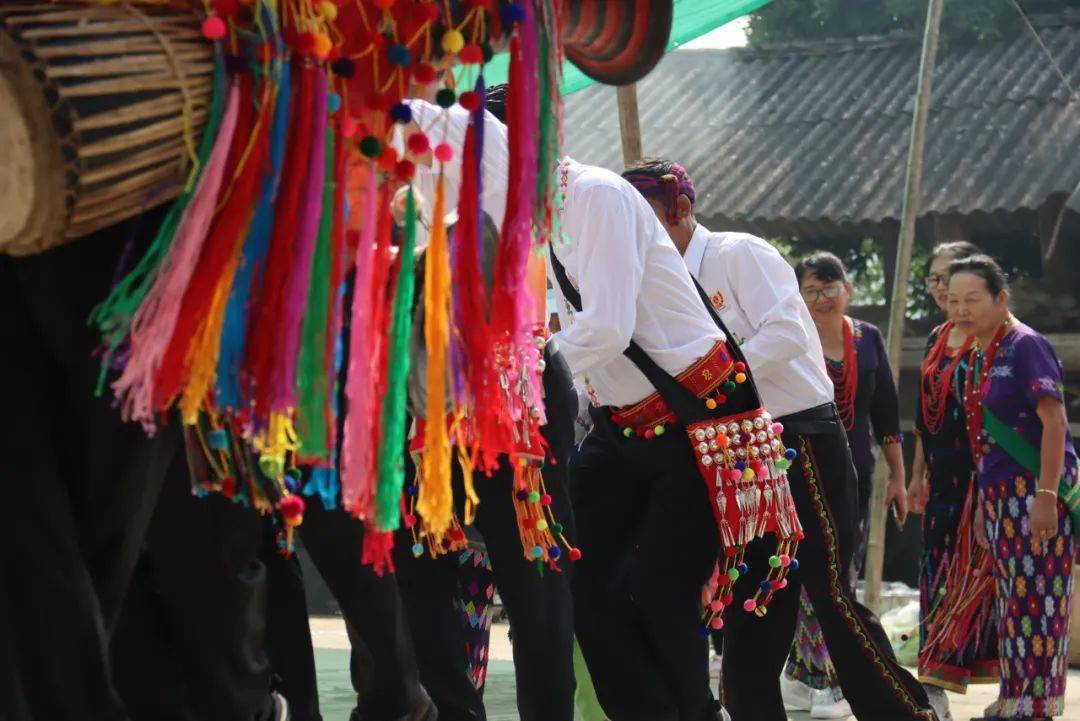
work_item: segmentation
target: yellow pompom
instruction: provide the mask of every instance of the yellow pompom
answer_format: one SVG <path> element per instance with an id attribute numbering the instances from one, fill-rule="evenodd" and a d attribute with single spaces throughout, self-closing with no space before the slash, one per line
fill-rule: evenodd
<path id="1" fill-rule="evenodd" d="M 444 51 L 449 54 L 456 54 L 461 51 L 465 44 L 465 39 L 461 32 L 452 29 L 446 31 L 443 35 L 441 41 L 441 46 Z"/>
<path id="2" fill-rule="evenodd" d="M 740 372 L 735 375 L 735 379 L 737 383 L 743 383 L 748 379 L 745 373 Z"/>
<path id="3" fill-rule="evenodd" d="M 338 8 L 334 3 L 329 0 L 323 0 L 318 6 L 320 14 L 328 21 L 334 21 L 338 15 Z"/>
<path id="4" fill-rule="evenodd" d="M 746 468 L 742 473 L 742 480 L 747 481 L 753 480 L 756 475 L 752 468 Z"/>
<path id="5" fill-rule="evenodd" d="M 547 521 L 543 519 L 539 519 L 536 523 L 536 530 L 542 532 L 547 530 L 549 526 Z"/>
<path id="6" fill-rule="evenodd" d="M 706 407 L 711 410 L 715 409 L 717 406 L 717 401 L 712 398 L 708 398 L 705 402 Z"/>

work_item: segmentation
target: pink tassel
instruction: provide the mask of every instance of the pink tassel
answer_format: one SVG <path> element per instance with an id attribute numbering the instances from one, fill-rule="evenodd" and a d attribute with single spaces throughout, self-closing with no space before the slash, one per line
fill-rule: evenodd
<path id="1" fill-rule="evenodd" d="M 293 265 L 288 278 L 282 323 L 280 364 L 274 372 L 270 411 L 286 412 L 296 405 L 296 368 L 304 313 L 307 307 L 307 297 L 310 284 L 312 259 L 321 216 L 323 191 L 326 181 L 326 155 L 325 138 L 328 124 L 326 118 L 328 95 L 326 73 L 316 69 L 315 76 L 314 106 L 310 111 L 315 119 L 308 171 L 301 203 L 300 223 L 293 253 Z"/>
<path id="2" fill-rule="evenodd" d="M 190 281 L 214 216 L 239 113 L 240 93 L 238 84 L 234 82 L 230 89 L 226 107 L 212 152 L 192 199 L 179 223 L 167 255 L 147 296 L 133 318 L 130 337 L 131 350 L 129 359 L 119 379 L 112 386 L 119 399 L 124 419 L 139 421 L 150 433 L 156 428 L 153 404 L 153 380 L 173 334 L 184 295 Z"/>
<path id="3" fill-rule="evenodd" d="M 356 254 L 356 268 L 350 331 L 350 350 L 346 392 L 347 409 L 342 443 L 341 494 L 344 508 L 355 516 L 363 518 L 369 512 L 374 495 L 376 479 L 374 445 L 370 432 L 374 414 L 373 396 L 374 390 L 373 357 L 367 343 L 372 331 L 372 315 L 369 301 L 373 295 L 372 287 L 376 234 L 377 171 L 372 163 L 367 169 L 368 181 L 364 191 L 363 210 L 359 242 Z"/>

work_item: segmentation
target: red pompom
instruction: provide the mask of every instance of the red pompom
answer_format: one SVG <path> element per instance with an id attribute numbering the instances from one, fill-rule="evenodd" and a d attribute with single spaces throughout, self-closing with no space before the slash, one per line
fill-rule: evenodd
<path id="1" fill-rule="evenodd" d="M 437 75 L 435 68 L 429 64 L 423 63 L 416 66 L 413 70 L 413 77 L 416 82 L 420 84 L 425 85 L 435 82 Z"/>
<path id="2" fill-rule="evenodd" d="M 396 0 L 372 0 L 375 7 L 381 10 L 389 10 L 395 4 Z"/>
<path id="3" fill-rule="evenodd" d="M 381 170 L 388 173 L 393 172 L 398 160 L 398 153 L 394 147 L 386 146 L 378 157 L 378 165 Z"/>
<path id="4" fill-rule="evenodd" d="M 441 14 L 438 2 L 431 1 L 423 4 L 422 6 L 425 10 L 427 15 L 427 21 L 434 24 L 440 20 Z"/>
<path id="5" fill-rule="evenodd" d="M 427 136 L 422 132 L 414 132 L 407 139 L 407 146 L 410 152 L 416 155 L 423 155 L 431 150 L 430 142 Z"/>
<path id="6" fill-rule="evenodd" d="M 482 99 L 478 93 L 474 91 L 468 91 L 459 95 L 458 102 L 463 108 L 471 113 L 476 111 L 482 105 Z"/>
<path id="7" fill-rule="evenodd" d="M 483 53 L 480 45 L 474 43 L 470 43 L 463 48 L 459 54 L 459 60 L 464 64 L 481 64 L 483 61 Z"/>
<path id="8" fill-rule="evenodd" d="M 541 496 L 540 502 L 542 506 L 550 506 L 552 502 L 552 497 L 546 493 Z"/>
<path id="9" fill-rule="evenodd" d="M 357 133 L 358 129 L 356 121 L 350 116 L 346 116 L 342 121 L 342 133 L 345 138 L 353 138 Z"/>
<path id="10" fill-rule="evenodd" d="M 581 551 L 577 548 L 571 548 L 568 555 L 569 559 L 573 562 L 579 561 L 582 555 Z"/>
<path id="11" fill-rule="evenodd" d="M 395 166 L 395 175 L 401 182 L 410 182 L 414 176 L 416 171 L 416 167 L 414 163 L 408 160 L 400 160 Z"/>
<path id="12" fill-rule="evenodd" d="M 213 41 L 221 40 L 226 34 L 227 30 L 226 23 L 220 17 L 214 16 L 210 16 L 204 20 L 201 27 L 203 36 Z"/>
<path id="13" fill-rule="evenodd" d="M 280 512 L 285 519 L 293 519 L 302 516 L 305 509 L 305 504 L 302 498 L 297 495 L 291 495 L 282 499 L 278 504 L 278 508 Z"/>
<path id="14" fill-rule="evenodd" d="M 733 594 L 729 592 L 722 595 L 721 600 L 724 605 L 727 606 L 733 603 Z"/>
<path id="15" fill-rule="evenodd" d="M 746 364 L 742 362 L 738 362 L 734 364 L 734 369 L 738 372 L 745 372 L 746 368 Z"/>

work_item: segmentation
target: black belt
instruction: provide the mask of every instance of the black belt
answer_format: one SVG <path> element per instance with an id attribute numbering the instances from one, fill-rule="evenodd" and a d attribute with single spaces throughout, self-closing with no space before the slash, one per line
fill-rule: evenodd
<path id="1" fill-rule="evenodd" d="M 811 435 L 830 434 L 843 427 L 839 418 L 837 408 L 833 401 L 774 419 L 783 424 L 786 431 L 802 435 Z"/>

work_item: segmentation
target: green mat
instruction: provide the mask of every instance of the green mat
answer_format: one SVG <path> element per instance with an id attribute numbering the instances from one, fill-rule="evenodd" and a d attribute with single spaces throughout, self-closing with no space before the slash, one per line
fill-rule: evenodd
<path id="1" fill-rule="evenodd" d="M 316 649 L 315 653 L 320 701 L 320 711 L 324 721 L 346 721 L 355 704 L 356 699 L 349 676 L 349 651 L 336 649 Z M 488 721 L 518 721 L 516 706 L 514 668 L 511 661 L 492 661 L 489 667 L 489 675 L 484 697 Z"/>

